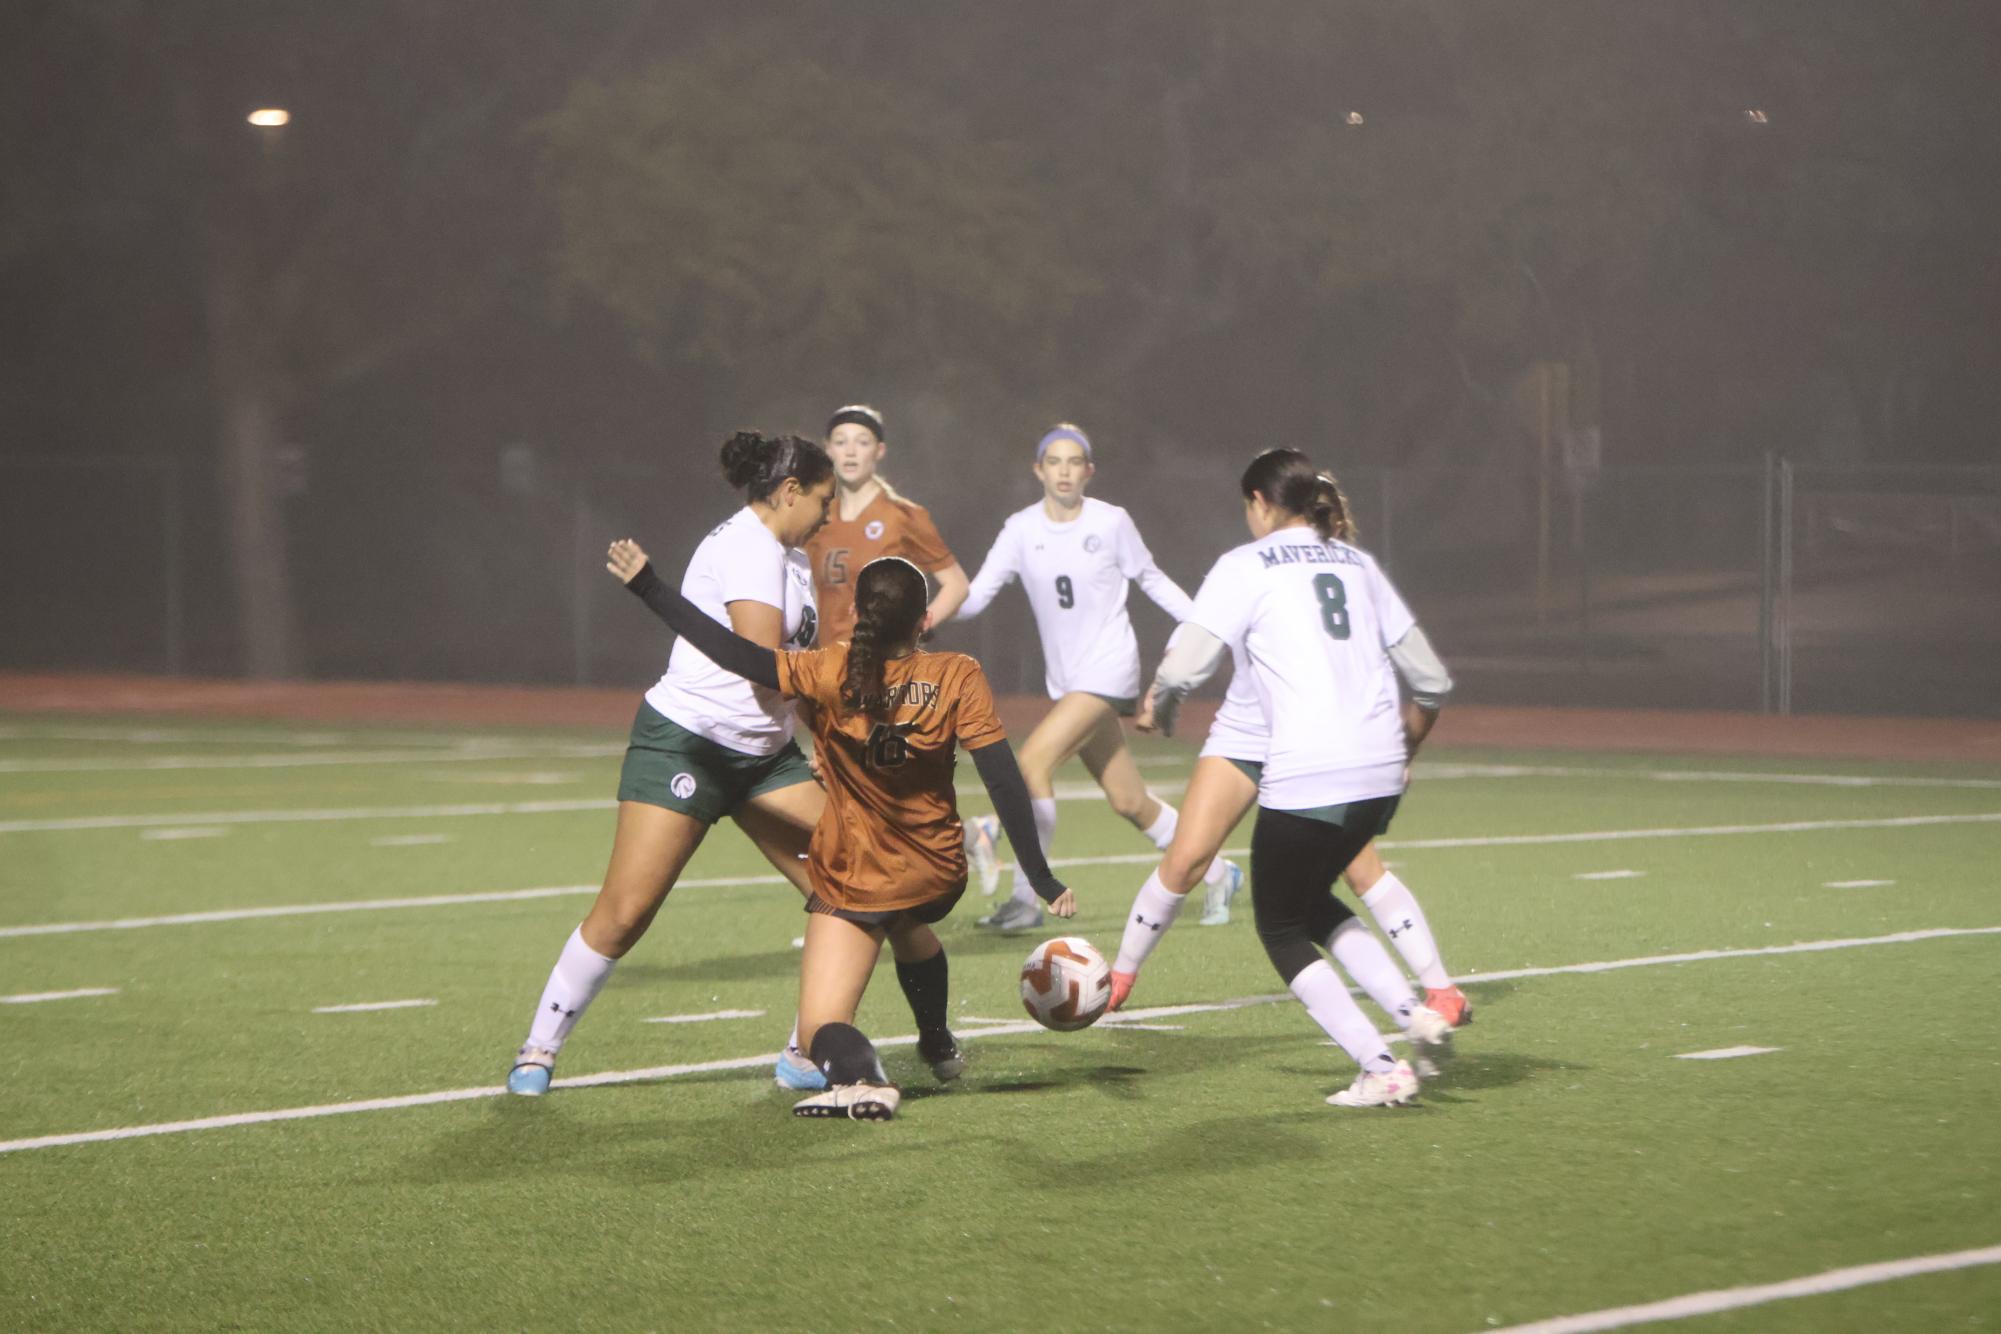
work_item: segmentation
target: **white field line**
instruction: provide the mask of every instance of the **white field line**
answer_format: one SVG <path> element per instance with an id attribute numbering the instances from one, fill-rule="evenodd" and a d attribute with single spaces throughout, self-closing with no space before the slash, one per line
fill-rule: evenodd
<path id="1" fill-rule="evenodd" d="M 205 825 L 309 823 L 393 819 L 461 818 L 572 813 L 615 810 L 617 801 L 607 798 L 577 798 L 531 801 L 440 804 L 414 806 L 243 810 L 219 812 L 88 816 L 33 820 L 0 821 L 0 835 L 9 834 Z M 1095 785 L 1067 784 L 1056 788 L 1057 801 L 1100 800 L 1103 795 Z M 1180 786 L 1171 785 L 1154 789 L 1167 795 L 1182 790 Z M 961 795 L 980 796 L 980 792 L 968 792 Z"/>
<path id="2" fill-rule="evenodd" d="M 322 914 L 436 907 L 536 899 L 597 892 L 597 885 L 575 885 L 508 891 L 304 904 L 185 913 L 164 916 L 8 926 L 0 926 L 0 939 Z M 1987 813 L 1750 825 L 1500 836 L 1380 842 L 1380 848 L 1456 849 L 1549 845 L 1621 840 L 1918 827 L 2001 822 L 2001 813 Z M 1095 866 L 1152 865 L 1159 860 L 1158 852 L 1050 859 L 1052 869 Z M 682 880 L 676 888 L 724 888 L 788 883 L 774 874 Z M 1225 848 L 1220 856 L 1247 857 L 1248 848 Z"/>
<path id="3" fill-rule="evenodd" d="M 425 846 L 448 844 L 455 840 L 455 835 L 440 833 L 381 836 L 370 840 L 370 845 L 376 847 L 402 847 Z"/>
<path id="4" fill-rule="evenodd" d="M 67 991 L 34 993 L 0 996 L 0 1004 L 26 1004 L 69 999 L 106 996 L 119 994 L 120 988 L 86 988 Z"/>
<path id="5" fill-rule="evenodd" d="M 141 760 L 105 757 L 62 759 L 0 760 L 0 774 L 28 774 L 301 768 L 308 767 L 550 759 L 601 758 L 623 754 L 624 745 L 583 744 L 538 748 L 483 748 L 440 750 L 400 750 L 255 754 L 251 755 L 191 755 L 159 756 Z"/>
<path id="6" fill-rule="evenodd" d="M 1415 766 L 1414 778 L 1443 780 L 1519 778 L 1615 778 L 1674 783 L 1759 783 L 1860 788 L 1887 787 L 2001 789 L 2001 779 L 1857 775 L 1700 770 L 1649 770 L 1614 767 L 1419 763 Z"/>
<path id="7" fill-rule="evenodd" d="M 1722 1060 L 1778 1052 L 1780 1048 L 1743 1045 L 1719 1049 L 1677 1054 L 1675 1059 L 1694 1060 Z"/>
<path id="8" fill-rule="evenodd" d="M 1579 873 L 1573 876 L 1574 879 L 1586 881 L 1604 881 L 1645 877 L 1646 872 L 1632 869 L 1616 869 L 1596 872 Z"/>
<path id="9" fill-rule="evenodd" d="M 438 1005 L 437 999 L 407 999 L 399 1000 L 314 1007 L 312 1014 L 337 1014 L 431 1007 Z"/>
<path id="10" fill-rule="evenodd" d="M 486 1086 L 305 1107 L 243 1113 L 190 1120 L 0 1141 L 0 1154 L 232 1127 L 504 1096 L 505 1086 Z M 1464 982 L 1603 972 L 1689 962 L 1838 950 L 1945 938 L 2001 934 L 2001 926 L 1972 928 L 1936 928 L 1876 937 L 1803 942 L 1789 946 L 1707 951 L 1548 967 L 1468 974 L 1455 979 Z M 552 1088 L 594 1087 L 659 1081 L 684 1075 L 769 1066 L 777 1057 L 776 1051 L 712 1061 L 557 1078 Z M 1109 1028 L 1182 1015 L 1223 1012 L 1292 1000 L 1287 994 L 1243 997 L 1217 1002 L 1138 1008 L 1120 1012 Z M 966 1032 L 966 1036 L 1048 1035 L 1050 1031 L 1025 1020 Z M 875 1039 L 877 1047 L 915 1044 L 915 1034 Z"/>
<path id="11" fill-rule="evenodd" d="M 1855 880 L 1824 882 L 1823 887 L 1838 889 L 1872 888 L 1893 886 L 1897 881 L 1890 879 L 1863 879 Z"/>
<path id="12" fill-rule="evenodd" d="M 766 1012 L 762 1010 L 729 1009 L 710 1013 L 664 1016 L 649 1018 L 643 1022 L 658 1024 L 680 1024 L 742 1019 L 762 1018 Z"/>
<path id="13" fill-rule="evenodd" d="M 502 734 L 469 734 L 461 732 L 384 729 L 355 730 L 249 728 L 203 729 L 184 727 L 151 727 L 12 726 L 0 728 L 0 740 L 48 741 L 57 740 L 144 744 L 262 744 L 296 746 L 405 746 L 441 749 L 478 746 L 509 747 L 538 744 L 577 744 L 552 736 L 544 739 Z"/>
<path id="14" fill-rule="evenodd" d="M 1684 1319 L 1792 1299 L 1820 1295 L 1927 1274 L 2001 1264 L 2001 1245 L 1844 1268 L 1777 1283 L 1706 1291 L 1652 1303 L 1555 1318 L 1507 1327 L 1497 1334 L 1590 1334 L 1642 1324 Z"/>
<path id="15" fill-rule="evenodd" d="M 147 841 L 186 841 L 225 837 L 232 831 L 228 827 L 206 826 L 192 827 L 150 828 L 141 831 L 139 837 Z"/>

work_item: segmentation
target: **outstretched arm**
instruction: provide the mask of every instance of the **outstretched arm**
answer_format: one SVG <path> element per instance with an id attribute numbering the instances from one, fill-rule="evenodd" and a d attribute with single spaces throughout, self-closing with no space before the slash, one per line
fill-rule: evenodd
<path id="1" fill-rule="evenodd" d="M 676 589 L 658 577 L 642 548 L 627 538 L 610 544 L 606 566 L 667 625 L 719 666 L 757 685 L 775 690 L 779 687 L 776 652 L 739 636 L 704 613 Z"/>
<path id="2" fill-rule="evenodd" d="M 1174 633 L 1135 724 L 1142 731 L 1157 731 L 1172 737 L 1182 700 L 1216 674 L 1228 650 L 1228 645 L 1202 626 L 1193 622 L 1184 622 Z"/>
<path id="3" fill-rule="evenodd" d="M 1135 581 L 1149 598 L 1180 625 L 1194 617 L 1194 604 L 1188 594 L 1158 566 L 1130 516 L 1122 515 L 1116 533 L 1117 553 L 1122 572 Z"/>
<path id="4" fill-rule="evenodd" d="M 1030 797 L 1008 741 L 1001 739 L 971 750 L 974 764 L 986 788 L 1021 869 L 1037 895 L 1049 904 L 1054 915 L 1068 918 L 1076 912 L 1075 895 L 1056 878 L 1046 862 L 1035 825 Z"/>
<path id="5" fill-rule="evenodd" d="M 968 587 L 966 594 L 956 608 L 955 619 L 970 620 L 985 610 L 1018 572 L 1013 528 L 1004 526 Z"/>

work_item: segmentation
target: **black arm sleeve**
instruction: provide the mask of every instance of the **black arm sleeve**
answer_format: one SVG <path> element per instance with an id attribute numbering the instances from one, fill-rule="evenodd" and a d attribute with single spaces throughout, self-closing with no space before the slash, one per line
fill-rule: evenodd
<path id="1" fill-rule="evenodd" d="M 970 751 L 974 764 L 991 799 L 1020 866 L 1038 897 L 1052 903 L 1067 890 L 1048 866 L 1040 846 L 1029 795 L 1009 743 L 1004 738 Z"/>
<path id="2" fill-rule="evenodd" d="M 776 652 L 736 635 L 732 630 L 709 617 L 673 587 L 659 578 L 649 561 L 625 587 L 639 598 L 667 625 L 722 668 L 758 685 L 775 690 L 779 688 Z"/>

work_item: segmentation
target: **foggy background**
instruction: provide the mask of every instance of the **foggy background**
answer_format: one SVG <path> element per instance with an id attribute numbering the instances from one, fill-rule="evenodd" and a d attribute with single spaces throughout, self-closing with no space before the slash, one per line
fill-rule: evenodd
<path id="1" fill-rule="evenodd" d="M 1217 552 L 1244 539 L 1235 479 L 1252 453 L 1290 444 L 1328 465 L 1472 702 L 2001 714 L 2001 98 L 2001 19 L 1987 2 L 1365 3 L 540 3 L 13 0 L 0 18 L 0 670 L 647 685 L 664 662 L 663 634 L 601 571 L 605 541 L 631 534 L 672 569 L 737 502 L 717 476 L 716 447 L 733 427 L 818 435 L 834 407 L 866 400 L 888 416 L 886 478 L 929 508 L 970 574 L 1007 513 L 1033 501 L 1032 442 L 1056 419 L 1079 421 L 1098 447 L 1094 495 L 1130 508 L 1163 567 L 1192 591 Z M 1023 599 L 1012 593 L 944 642 L 980 653 L 1001 687 L 1039 692 L 1042 666 Z M 1168 627 L 1133 594 L 1149 664 Z M 287 109 L 283 128 L 249 124 L 256 108 Z"/>

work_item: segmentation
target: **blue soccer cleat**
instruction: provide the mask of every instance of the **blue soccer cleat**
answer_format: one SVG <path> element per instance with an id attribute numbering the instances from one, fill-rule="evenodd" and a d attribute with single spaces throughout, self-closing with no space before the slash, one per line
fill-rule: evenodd
<path id="1" fill-rule="evenodd" d="M 829 1087 L 825 1074 L 811 1061 L 789 1046 L 779 1056 L 774 1067 L 774 1080 L 778 1087 L 801 1091 L 818 1091 Z"/>
<path id="2" fill-rule="evenodd" d="M 1199 925 L 1206 926 L 1225 925 L 1231 920 L 1230 904 L 1243 887 L 1245 872 L 1236 862 L 1224 860 L 1225 874 L 1216 884 L 1208 887 L 1205 893 L 1204 909 L 1199 919 Z"/>
<path id="3" fill-rule="evenodd" d="M 545 1095 L 550 1086 L 556 1052 L 550 1049 L 524 1045 L 517 1054 L 517 1061 L 509 1073 L 506 1086 L 509 1092 L 516 1095 L 533 1097 Z"/>

